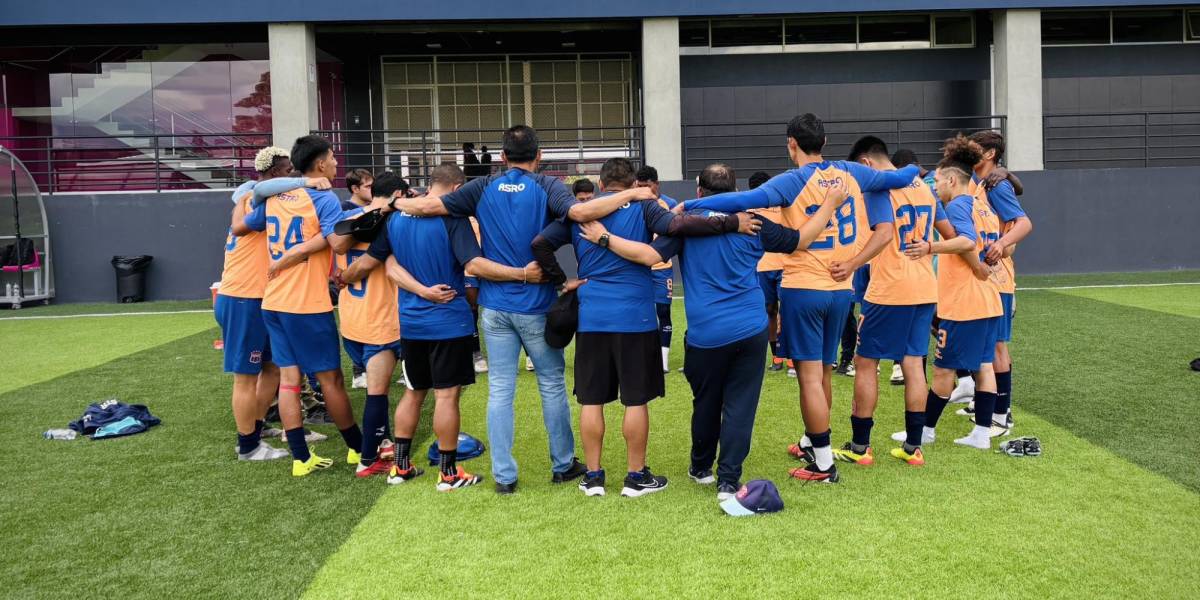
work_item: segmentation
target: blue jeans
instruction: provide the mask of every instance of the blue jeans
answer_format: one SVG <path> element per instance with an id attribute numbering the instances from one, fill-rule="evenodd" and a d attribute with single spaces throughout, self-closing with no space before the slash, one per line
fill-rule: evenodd
<path id="1" fill-rule="evenodd" d="M 517 479 L 517 464 L 512 454 L 515 421 L 514 406 L 519 356 L 522 346 L 534 364 L 542 403 L 543 418 L 548 437 L 552 471 L 561 473 L 569 468 L 576 451 L 564 376 L 565 360 L 563 351 L 549 346 L 544 339 L 546 315 L 529 315 L 493 310 L 481 306 L 482 333 L 487 346 L 489 363 L 489 393 L 487 409 L 487 428 L 491 454 L 493 479 L 498 483 L 514 483 Z"/>

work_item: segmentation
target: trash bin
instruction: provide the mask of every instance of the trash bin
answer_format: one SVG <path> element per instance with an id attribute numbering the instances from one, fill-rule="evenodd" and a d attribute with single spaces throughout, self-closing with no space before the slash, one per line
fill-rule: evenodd
<path id="1" fill-rule="evenodd" d="M 142 302 L 145 297 L 145 276 L 153 257 L 146 255 L 138 256 L 114 256 L 111 261 L 115 271 L 118 301 L 122 303 Z"/>

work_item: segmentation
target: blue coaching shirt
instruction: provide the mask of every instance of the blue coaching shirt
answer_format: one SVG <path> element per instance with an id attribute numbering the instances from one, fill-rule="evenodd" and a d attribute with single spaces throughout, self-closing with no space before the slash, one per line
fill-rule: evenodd
<path id="1" fill-rule="evenodd" d="M 664 260 L 678 254 L 685 293 L 685 309 L 688 327 L 685 336 L 686 344 L 700 348 L 713 348 L 723 346 L 759 334 L 765 330 L 768 324 L 763 293 L 756 272 L 758 262 L 764 252 L 793 253 L 799 242 L 799 232 L 765 219 L 759 219 L 763 227 L 757 236 L 735 233 L 704 237 L 660 237 L 651 244 Z M 709 210 L 692 210 L 689 214 L 712 216 Z M 579 291 L 592 284 L 589 280 Z"/>
<path id="2" fill-rule="evenodd" d="M 638 333 L 658 330 L 658 326 L 653 293 L 653 279 L 649 267 L 628 261 L 607 249 L 591 243 L 582 237 L 579 225 L 556 221 L 544 229 L 540 235 L 556 248 L 572 242 L 579 263 L 578 277 L 589 281 L 578 289 L 580 306 L 578 332 L 587 333 Z M 666 236 L 673 215 L 655 201 L 628 203 L 599 221 L 611 234 L 625 239 L 650 244 L 654 234 Z"/>
<path id="3" fill-rule="evenodd" d="M 576 200 L 567 188 L 557 179 L 515 168 L 511 168 L 504 172 L 473 180 L 462 188 L 441 198 L 450 216 L 459 217 L 475 216 L 480 226 L 483 256 L 502 265 L 521 268 L 534 260 L 531 249 L 532 240 L 552 221 L 564 217 Z M 557 296 L 552 284 L 525 284 L 521 282 L 497 282 L 480 279 L 479 305 L 490 309 L 521 314 L 545 314 Z"/>
<path id="4" fill-rule="evenodd" d="M 367 254 L 383 262 L 391 254 L 413 277 L 426 286 L 445 284 L 453 288 L 458 294 L 451 302 L 443 304 L 430 302 L 401 288 L 399 294 L 402 338 L 416 340 L 446 340 L 472 335 L 475 330 L 474 318 L 465 296 L 463 265 L 481 255 L 472 227 L 467 219 L 450 217 L 417 217 L 398 212 L 390 214 L 385 226 L 369 247 Z"/>

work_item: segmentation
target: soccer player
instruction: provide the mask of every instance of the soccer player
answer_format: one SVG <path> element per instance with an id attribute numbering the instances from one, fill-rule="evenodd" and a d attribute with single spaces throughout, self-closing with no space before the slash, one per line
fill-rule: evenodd
<path id="1" fill-rule="evenodd" d="M 592 199 L 595 194 L 595 186 L 591 180 L 584 178 L 575 181 L 572 186 L 572 194 L 578 202 L 585 202 Z"/>
<path id="2" fill-rule="evenodd" d="M 674 268 L 670 260 L 663 260 L 650 267 L 654 281 L 654 290 L 653 294 L 657 318 L 662 356 L 662 365 L 663 373 L 669 373 L 669 355 L 673 331 L 671 316 L 671 305 L 673 298 Z M 678 202 L 674 199 L 661 193 L 659 183 L 657 170 L 653 166 L 645 165 L 638 169 L 635 178 L 635 187 L 649 188 L 658 198 L 658 203 L 668 210 L 673 209 Z"/>
<path id="3" fill-rule="evenodd" d="M 768 341 L 772 356 L 772 362 L 768 369 L 770 371 L 780 371 L 791 366 L 780 351 L 778 314 L 779 302 L 779 289 L 782 278 L 783 255 L 767 250 L 756 266 L 757 278 L 764 297 L 768 324 Z M 774 223 L 778 224 L 782 218 L 779 206 L 765 209 L 757 209 L 750 212 Z M 769 173 L 758 171 L 750 175 L 747 183 L 750 190 L 755 189 L 770 179 Z"/>
<path id="4" fill-rule="evenodd" d="M 649 425 L 647 403 L 665 393 L 652 291 L 653 278 L 648 267 L 628 261 L 608 249 L 609 235 L 599 235 L 594 243 L 586 239 L 580 226 L 557 221 L 546 227 L 532 244 L 534 255 L 553 283 L 565 280 L 553 253 L 560 247 L 572 242 L 579 263 L 578 280 L 571 285 L 579 287 L 579 319 L 575 342 L 575 394 L 581 406 L 580 422 L 587 472 L 579 487 L 588 496 L 602 496 L 605 492 L 605 473 L 601 465 L 605 426 L 603 406 L 620 398 L 624 408 L 623 432 L 627 449 L 627 473 L 621 495 L 636 497 L 666 489 L 668 478 L 654 474 L 645 463 Z M 615 236 L 648 244 L 654 235 L 711 235 L 739 229 L 738 216 L 726 215 L 709 218 L 693 216 L 675 217 L 657 202 L 615 203 L 612 199 L 635 184 L 634 166 L 625 158 L 610 158 L 601 167 L 600 184 L 603 195 L 582 204 L 604 207 L 608 212 L 598 221 Z M 749 228 L 750 215 L 744 215 Z"/>
<path id="5" fill-rule="evenodd" d="M 312 453 L 305 440 L 299 395 L 302 371 L 314 373 L 321 384 L 327 407 L 348 448 L 347 463 L 357 464 L 362 443 L 361 431 L 356 423 L 346 394 L 341 368 L 338 334 L 332 310 L 328 282 L 334 226 L 344 217 L 337 196 L 331 191 L 311 191 L 300 189 L 271 197 L 259 204 L 244 220 L 251 230 L 267 232 L 267 251 L 270 263 L 262 307 L 274 359 L 281 371 L 279 398 L 280 416 L 293 457 L 292 474 L 300 477 L 331 466 L 333 461 Z M 290 154 L 295 168 L 307 177 L 335 177 L 337 164 L 330 142 L 318 136 L 308 135 L 297 139 Z"/>
<path id="6" fill-rule="evenodd" d="M 350 194 L 347 199 L 340 201 L 343 211 L 364 207 L 370 204 L 372 200 L 372 184 L 375 177 L 366 169 L 359 168 L 350 170 L 345 175 L 345 183 Z M 351 387 L 355 389 L 364 389 L 368 387 L 365 367 L 361 360 L 361 354 L 349 345 L 349 341 L 343 335 L 343 346 L 352 363 L 352 378 Z M 339 307 L 340 299 L 346 294 L 339 294 Z"/>
<path id="7" fill-rule="evenodd" d="M 1003 312 L 998 287 L 991 270 L 982 261 L 988 245 L 999 238 L 999 222 L 985 198 L 970 195 L 971 174 L 984 152 L 978 144 L 961 135 L 947 141 L 935 175 L 937 194 L 945 204 L 945 214 L 954 231 L 942 241 L 909 244 L 904 251 L 909 258 L 919 260 L 930 254 L 947 254 L 940 262 L 937 274 L 938 286 L 937 315 L 939 319 L 933 378 L 927 398 L 921 445 L 935 442 L 936 426 L 954 388 L 956 370 L 970 371 L 975 375 L 976 426 L 968 436 L 954 440 L 958 444 L 983 449 L 990 449 L 990 430 L 996 398 L 996 383 L 993 367 L 996 333 Z M 914 446 L 910 431 L 893 434 L 893 440 L 904 434 L 906 447 Z M 914 459 L 917 453 L 903 452 Z"/>
<path id="8" fill-rule="evenodd" d="M 513 455 L 517 363 L 522 347 L 535 364 L 543 417 L 549 441 L 553 484 L 580 478 L 587 468 L 575 458 L 570 409 L 566 396 L 564 352 L 550 347 L 544 337 L 546 314 L 556 296 L 551 284 L 517 281 L 491 281 L 482 279 L 479 299 L 484 338 L 489 354 L 488 435 L 497 494 L 511 494 L 517 490 L 517 464 Z M 483 256 L 502 265 L 520 268 L 534 262 L 530 243 L 551 221 L 565 217 L 580 223 L 595 219 L 613 209 L 612 204 L 653 198 L 649 189 L 633 189 L 598 202 L 577 203 L 562 181 L 536 173 L 542 157 L 536 132 L 526 125 L 516 125 L 505 131 L 501 157 L 507 168 L 502 172 L 475 179 L 452 194 L 396 201 L 397 208 L 411 215 L 476 216 L 481 227 Z"/>
<path id="9" fill-rule="evenodd" d="M 1005 178 L 989 186 L 988 182 L 997 179 L 998 162 L 1002 159 L 1005 147 L 1003 136 L 996 131 L 979 131 L 969 137 L 983 148 L 983 157 L 976 165 L 972 193 L 978 197 L 981 182 L 986 191 L 986 199 L 1001 222 L 1001 236 L 988 247 L 985 262 L 990 265 L 999 265 L 1003 271 L 997 273 L 1002 307 L 1004 312 L 998 328 L 994 366 L 997 389 L 997 396 L 993 418 L 993 437 L 1007 435 L 1012 429 L 1011 396 L 1012 365 L 1008 346 L 1012 336 L 1012 323 L 1015 311 L 1015 268 L 1012 256 L 1015 246 L 1031 233 L 1034 226 L 1017 199 L 1018 194 L 1005 171 Z"/>
<path id="10" fill-rule="evenodd" d="M 685 374 L 693 391 L 692 442 L 689 477 L 701 485 L 714 482 L 712 466 L 716 460 L 717 501 L 729 499 L 741 486 L 742 465 L 749 452 L 762 381 L 769 326 L 766 314 L 760 308 L 765 300 L 755 271 L 765 251 L 789 254 L 810 244 L 824 229 L 824 224 L 846 197 L 844 186 L 838 184 L 829 192 L 819 210 L 800 233 L 763 218 L 758 235 L 729 234 L 706 237 L 657 237 L 651 246 L 611 234 L 599 221 L 582 225 L 584 238 L 593 243 L 608 235 L 608 249 L 629 261 L 650 265 L 675 255 L 687 258 L 680 263 L 686 295 L 685 304 L 689 325 L 685 338 Z M 707 166 L 698 177 L 698 197 L 735 190 L 736 178 L 733 169 L 720 163 Z M 701 216 L 711 216 L 703 210 L 692 213 Z"/>
<path id="11" fill-rule="evenodd" d="M 479 279 L 468 270 L 464 279 L 465 293 L 466 298 L 471 308 L 474 323 L 478 324 L 479 318 L 479 306 L 478 302 L 479 292 Z M 472 335 L 472 353 L 473 367 L 476 374 L 486 373 L 489 367 L 487 359 L 483 356 L 478 327 Z M 478 244 L 482 242 L 478 221 L 475 217 L 469 217 L 469 222 Z M 458 189 L 465 181 L 465 173 L 464 179 L 445 193 Z"/>
<path id="12" fill-rule="evenodd" d="M 460 417 L 459 403 L 462 387 L 475 382 L 472 360 L 472 333 L 476 326 L 464 294 L 464 267 L 470 267 L 479 277 L 492 281 L 541 282 L 543 274 L 536 264 L 522 268 L 503 266 L 484 258 L 467 218 L 441 217 L 421 217 L 401 213 L 390 215 L 384 228 L 371 244 L 367 254 L 350 265 L 340 278 L 349 285 L 378 270 L 391 255 L 405 275 L 400 278 L 400 319 L 403 324 L 401 346 L 408 388 L 395 413 L 395 462 L 386 481 L 390 484 L 401 484 L 423 474 L 412 462 L 412 441 L 420 416 L 420 408 L 432 388 L 436 404 L 432 425 L 437 439 L 439 459 L 438 491 L 449 491 L 478 484 L 482 479 L 456 464 Z M 459 175 L 448 165 L 436 168 L 431 175 L 431 193 L 451 194 Z M 453 293 L 447 302 L 441 302 L 438 291 L 448 287 Z"/>
<path id="13" fill-rule="evenodd" d="M 781 316 L 787 356 L 796 361 L 805 434 L 788 451 L 810 463 L 791 471 L 793 478 L 833 484 L 840 480 L 831 450 L 829 417 L 832 401 L 831 372 L 837 358 L 837 349 L 852 295 L 849 273 L 839 280 L 831 273 L 831 267 L 851 260 L 860 250 L 859 234 L 869 235 L 862 193 L 908 186 L 917 171 L 913 166 L 893 172 L 879 172 L 857 163 L 824 160 L 821 153 L 826 141 L 822 121 L 812 113 L 794 117 L 787 126 L 789 157 L 798 167 L 780 174 L 754 190 L 721 194 L 684 203 L 686 209 L 706 209 L 726 212 L 781 205 L 784 226 L 799 230 L 819 210 L 828 189 L 841 183 L 851 192 L 828 222 L 823 234 L 804 250 L 785 257 L 781 297 Z"/>
<path id="14" fill-rule="evenodd" d="M 915 176 L 906 187 L 885 192 L 866 192 L 870 222 L 875 232 L 869 243 L 884 242 L 870 263 L 870 280 L 864 296 L 855 357 L 854 399 L 851 420 L 852 439 L 833 452 L 838 459 L 866 466 L 875 462 L 870 440 L 875 409 L 878 401 L 878 366 L 881 359 L 893 360 L 903 370 L 905 389 L 905 429 L 907 433 L 903 447 L 892 451 L 892 455 L 914 466 L 924 464 L 921 444 L 927 391 L 923 361 L 928 349 L 928 338 L 937 300 L 937 284 L 930 255 L 913 261 L 902 253 L 909 245 L 930 243 L 935 222 L 948 228 L 941 205 L 921 179 Z M 850 159 L 881 171 L 896 170 L 888 157 L 886 144 L 876 136 L 866 136 L 856 142 L 850 153 Z"/>

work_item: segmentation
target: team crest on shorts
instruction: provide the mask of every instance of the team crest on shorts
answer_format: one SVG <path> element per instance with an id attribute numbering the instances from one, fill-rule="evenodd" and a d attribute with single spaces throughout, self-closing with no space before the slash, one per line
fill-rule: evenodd
<path id="1" fill-rule="evenodd" d="M 262 361 L 262 351 L 256 351 L 251 352 L 249 356 L 249 362 L 252 364 L 260 364 Z"/>

